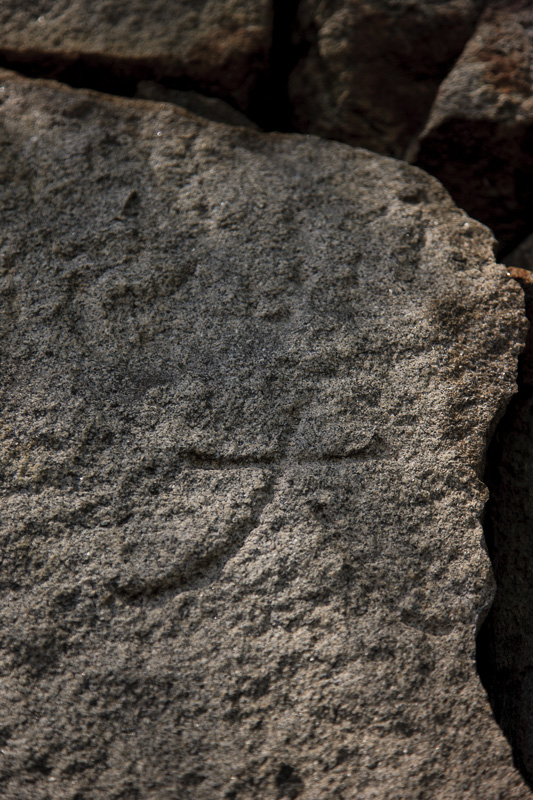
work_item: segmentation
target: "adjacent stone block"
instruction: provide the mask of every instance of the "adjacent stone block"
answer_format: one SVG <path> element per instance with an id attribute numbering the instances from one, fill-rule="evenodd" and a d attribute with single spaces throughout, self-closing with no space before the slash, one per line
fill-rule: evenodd
<path id="1" fill-rule="evenodd" d="M 531 231 L 533 224 L 533 8 L 529 0 L 494 0 L 488 4 L 475 33 L 455 67 L 441 86 L 428 122 L 420 141 L 417 163 L 438 177 L 449 190 L 459 205 L 492 228 L 502 244 L 509 248 Z"/>
<path id="2" fill-rule="evenodd" d="M 295 129 L 401 157 L 425 122 L 439 85 L 462 50 L 473 30 L 483 4 L 482 0 L 454 0 L 450 2 L 429 2 L 422 0 L 406 3 L 388 0 L 302 0 L 298 5 L 294 43 L 301 55 L 291 76 L 289 88 Z"/>
<path id="3" fill-rule="evenodd" d="M 110 0 L 78 0 L 66 3 L 60 0 L 21 3 L 16 0 L 3 0 L 0 4 L 0 53 L 13 64 L 31 63 L 39 71 L 58 74 L 69 80 L 82 83 L 87 72 L 105 90 L 122 77 L 126 82 L 136 78 L 170 79 L 200 90 L 230 98 L 242 108 L 246 108 L 259 76 L 266 72 L 272 40 L 272 0 Z"/>
<path id="4" fill-rule="evenodd" d="M 493 259 L 489 232 L 456 208 L 438 182 L 413 167 L 335 143 L 294 135 L 267 135 L 202 121 L 170 105 L 105 97 L 2 73 L 0 85 L 0 169 L 3 217 L 0 254 L 0 614 L 0 795 L 6 800 L 235 799 L 418 798 L 509 800 L 529 797 L 476 674 L 474 632 L 494 593 L 479 520 L 487 494 L 479 478 L 488 433 L 514 389 L 516 358 L 524 335 L 521 289 Z"/>

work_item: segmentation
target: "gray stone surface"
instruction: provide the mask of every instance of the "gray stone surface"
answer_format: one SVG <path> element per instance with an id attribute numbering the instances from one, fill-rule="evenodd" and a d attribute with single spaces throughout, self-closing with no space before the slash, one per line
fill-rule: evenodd
<path id="1" fill-rule="evenodd" d="M 265 72 L 272 40 L 272 0 L 127 0 L 41 0 L 21 3 L 17 0 L 0 0 L 0 54 L 17 64 L 34 64 L 41 73 L 56 71 L 71 80 L 83 82 L 83 75 L 89 71 L 106 88 L 106 72 L 109 85 L 121 77 L 128 80 L 131 76 L 180 79 L 199 89 L 231 98 L 242 107 L 246 107 L 259 75 Z"/>
<path id="2" fill-rule="evenodd" d="M 170 103 L 181 106 L 191 112 L 216 122 L 250 128 L 257 130 L 258 128 L 250 119 L 233 107 L 219 99 L 214 97 L 207 97 L 191 90 L 183 91 L 170 89 L 152 81 L 139 81 L 135 94 L 137 98 Z"/>
<path id="3" fill-rule="evenodd" d="M 270 135 L 208 123 L 166 104 L 114 99 L 0 74 L 1 197 L 0 310 L 0 554 L 0 795 L 7 800 L 247 800 L 528 798 L 476 674 L 474 637 L 479 616 L 492 598 L 491 574 L 479 520 L 487 492 L 478 478 L 488 431 L 514 388 L 516 358 L 524 333 L 521 290 L 492 258 L 490 234 L 459 211 L 434 179 L 405 164 L 310 137 Z"/>
<path id="4" fill-rule="evenodd" d="M 294 44 L 303 52 L 289 80 L 295 130 L 312 133 L 401 157 L 425 122 L 439 85 L 462 50 L 473 30 L 483 4 L 483 0 L 355 0 L 301 0 L 298 5 Z"/>
<path id="5" fill-rule="evenodd" d="M 533 216 L 533 6 L 529 0 L 492 0 L 487 6 L 474 35 L 452 71 L 441 87 L 420 142 L 416 162 L 439 178 L 449 190 L 460 206 L 491 227 L 503 245 L 510 246 L 531 231 Z"/>

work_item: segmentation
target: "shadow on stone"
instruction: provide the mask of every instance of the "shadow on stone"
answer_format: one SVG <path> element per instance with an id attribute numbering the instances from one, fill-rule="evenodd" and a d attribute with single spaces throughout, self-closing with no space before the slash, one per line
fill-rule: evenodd
<path id="1" fill-rule="evenodd" d="M 490 499 L 486 508 L 484 524 L 485 537 L 495 576 L 497 589 L 493 605 L 481 627 L 477 639 L 477 664 L 480 678 L 489 698 L 496 719 L 511 744 L 515 763 L 529 786 L 533 789 L 533 386 L 531 366 L 533 355 L 530 330 L 527 348 L 521 359 L 519 375 L 519 389 L 498 426 L 488 451 L 484 480 L 490 491 Z M 531 321 L 532 288 L 529 279 L 520 280 L 526 292 L 528 315 Z M 523 278 L 523 270 L 516 270 L 514 277 Z"/>

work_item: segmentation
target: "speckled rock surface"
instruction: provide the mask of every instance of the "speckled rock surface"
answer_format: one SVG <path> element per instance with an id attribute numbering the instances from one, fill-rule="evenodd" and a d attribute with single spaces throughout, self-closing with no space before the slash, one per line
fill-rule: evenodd
<path id="1" fill-rule="evenodd" d="M 513 390 L 517 354 L 524 332 L 521 290 L 492 259 L 490 234 L 459 211 L 435 180 L 405 164 L 309 137 L 258 134 L 203 121 L 169 105 L 116 99 L 21 79 L 1 74 L 0 157 L 3 226 L 0 253 L 0 553 L 0 794 L 4 800 L 201 800 L 405 798 L 509 800 L 528 797 L 476 674 L 474 636 L 479 616 L 492 597 L 491 575 L 478 521 L 487 493 L 478 478 L 488 430 Z"/>
<path id="2" fill-rule="evenodd" d="M 265 72 L 272 40 L 272 0 L 116 0 L 43 0 L 21 3 L 17 0 L 3 0 L 0 4 L 0 56 L 7 57 L 10 64 L 33 64 L 37 72 L 61 74 L 67 81 L 76 83 L 80 75 L 92 74 L 101 84 L 100 89 L 109 90 L 115 80 L 136 78 L 179 79 L 202 91 L 230 98 L 241 107 L 246 107 L 259 75 Z"/>
<path id="3" fill-rule="evenodd" d="M 395 0 L 302 0 L 298 5 L 294 42 L 302 54 L 291 76 L 290 89 L 295 129 L 316 134 L 401 157 L 426 120 L 439 85 L 471 35 L 484 0 L 415 0 L 411 2 Z"/>
<path id="4" fill-rule="evenodd" d="M 488 5 L 473 36 L 460 59 L 440 89 L 419 146 L 417 163 L 438 177 L 448 189 L 461 207 L 490 226 L 503 244 L 509 246 L 531 231 L 533 223 L 533 5 L 527 0 L 493 0 Z"/>

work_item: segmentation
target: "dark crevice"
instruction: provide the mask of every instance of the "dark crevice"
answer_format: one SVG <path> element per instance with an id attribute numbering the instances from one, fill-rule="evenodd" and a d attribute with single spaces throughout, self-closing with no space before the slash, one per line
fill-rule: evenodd
<path id="1" fill-rule="evenodd" d="M 456 118 L 449 118 L 421 140 L 415 164 L 439 179 L 449 192 L 458 206 L 464 209 L 469 215 L 487 225 L 494 233 L 499 242 L 498 251 L 499 258 L 505 257 L 529 232 L 533 215 L 533 131 L 519 125 L 502 125 L 494 121 Z"/>
<path id="2" fill-rule="evenodd" d="M 490 493 L 484 519 L 484 534 L 496 581 L 496 595 L 492 606 L 479 631 L 476 644 L 477 669 L 482 683 L 487 693 L 495 718 L 511 745 L 515 764 L 529 786 L 533 789 L 533 399 L 533 337 L 530 329 L 526 348 L 519 362 L 518 389 L 497 427 L 488 449 L 484 479 Z M 525 290 L 528 319 L 533 321 L 533 280 L 524 270 L 511 270 L 510 274 L 519 279 Z"/>
<path id="3" fill-rule="evenodd" d="M 272 44 L 269 57 L 269 68 L 267 73 L 260 78 L 252 97 L 248 111 L 249 118 L 265 130 L 288 132 L 292 130 L 291 125 L 292 113 L 289 96 L 289 76 L 301 56 L 299 49 L 293 40 L 293 33 L 299 0 L 273 0 L 273 29 Z"/>
<path id="4" fill-rule="evenodd" d="M 0 53 L 0 67 L 12 70 L 30 78 L 55 80 L 66 84 L 74 88 L 82 88 L 125 97 L 133 97 L 138 81 L 144 79 L 156 80 L 156 71 L 150 63 L 137 61 L 110 59 L 98 55 L 71 57 L 64 57 L 59 54 L 53 54 L 36 52 L 22 53 L 3 49 Z"/>
<path id="5" fill-rule="evenodd" d="M 155 59 L 124 59 L 96 54 L 80 54 L 75 57 L 49 53 L 33 52 L 24 53 L 7 50 L 0 50 L 0 67 L 11 70 L 29 78 L 54 80 L 74 88 L 92 90 L 107 94 L 130 98 L 135 96 L 140 81 L 151 81 L 166 89 L 172 89 L 182 91 L 193 91 L 208 97 L 214 97 L 241 111 L 232 97 L 221 90 L 217 92 L 212 86 L 183 75 L 178 77 L 167 70 Z"/>
<path id="6" fill-rule="evenodd" d="M 508 263 L 512 263 L 506 259 L 513 253 L 513 251 L 517 248 L 530 236 L 533 234 L 533 227 L 529 224 L 523 228 L 517 236 L 506 245 L 500 245 L 498 254 L 499 260 Z M 531 264 L 532 268 L 533 264 Z"/>

